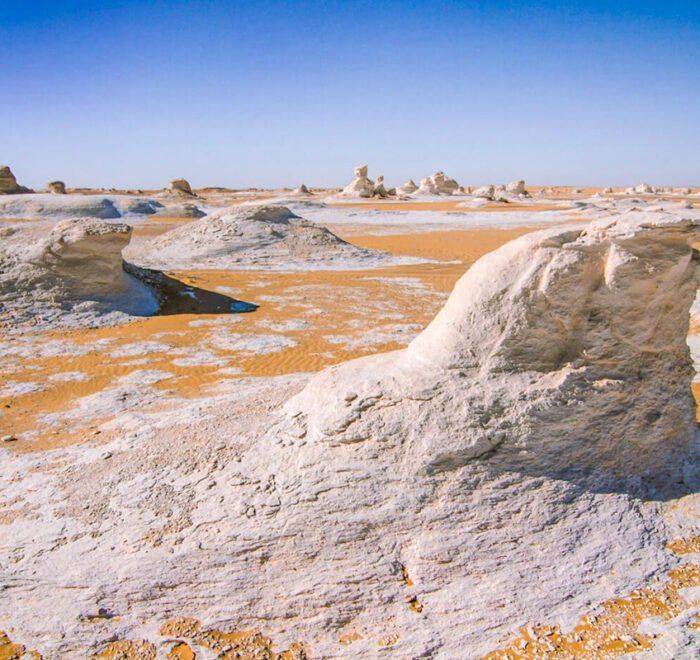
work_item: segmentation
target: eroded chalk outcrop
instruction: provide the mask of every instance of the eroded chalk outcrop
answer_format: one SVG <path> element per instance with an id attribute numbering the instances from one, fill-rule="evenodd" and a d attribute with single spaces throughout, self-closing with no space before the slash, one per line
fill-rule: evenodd
<path id="1" fill-rule="evenodd" d="M 103 648 L 108 633 L 139 640 L 162 613 L 179 613 L 209 621 L 231 621 L 241 628 L 262 630 L 283 645 L 302 638 L 317 657 L 372 657 L 380 646 L 396 657 L 479 657 L 531 622 L 551 620 L 565 628 L 598 603 L 631 591 L 674 564 L 665 546 L 670 533 L 663 502 L 688 490 L 696 457 L 694 408 L 689 389 L 693 373 L 685 340 L 696 282 L 696 222 L 668 212 L 633 212 L 598 220 L 584 227 L 560 227 L 525 236 L 480 259 L 460 280 L 442 312 L 406 350 L 346 362 L 310 378 L 306 375 L 232 381 L 214 395 L 143 414 L 133 411 L 109 425 L 114 437 L 108 462 L 102 458 L 105 446 L 69 448 L 57 467 L 27 456 L 0 461 L 0 478 L 13 485 L 14 517 L 3 529 L 13 543 L 0 548 L 8 597 L 0 600 L 0 623 L 13 626 L 15 637 L 51 655 L 76 656 Z M 68 626 L 63 622 L 88 620 L 93 612 L 108 612 L 116 622 Z M 153 638 L 166 653 L 168 638 Z"/>
<path id="2" fill-rule="evenodd" d="M 45 225 L 33 226 L 12 226 L 3 228 L 0 250 L 0 305 L 5 323 L 10 325 L 25 324 L 53 326 L 58 325 L 76 325 L 111 320 L 124 320 L 127 316 L 153 313 L 157 307 L 156 300 L 148 289 L 124 272 L 122 264 L 122 250 L 129 242 L 132 228 L 125 224 L 78 218 L 60 221 L 50 228 Z"/>
<path id="3" fill-rule="evenodd" d="M 400 439 L 418 471 L 452 470 L 495 449 L 511 468 L 546 469 L 552 474 L 595 473 L 600 485 L 601 471 L 614 483 L 617 471 L 627 479 L 671 474 L 677 467 L 694 435 L 694 405 L 689 386 L 693 371 L 685 339 L 688 328 L 688 311 L 696 291 L 696 261 L 690 243 L 698 233 L 695 222 L 664 213 L 630 213 L 593 223 L 584 229 L 552 229 L 529 235 L 507 245 L 477 262 L 456 286 L 446 306 L 426 330 L 404 351 L 351 362 L 323 372 L 286 408 L 309 439 L 331 443 L 384 442 Z"/>
<path id="4" fill-rule="evenodd" d="M 384 253 L 355 246 L 341 239 L 324 227 L 300 217 L 284 206 L 265 205 L 237 207 L 216 212 L 200 220 L 171 230 L 155 238 L 130 247 L 125 254 L 132 263 L 151 268 L 175 269 L 198 268 L 318 268 L 367 267 L 386 263 L 390 257 Z"/>

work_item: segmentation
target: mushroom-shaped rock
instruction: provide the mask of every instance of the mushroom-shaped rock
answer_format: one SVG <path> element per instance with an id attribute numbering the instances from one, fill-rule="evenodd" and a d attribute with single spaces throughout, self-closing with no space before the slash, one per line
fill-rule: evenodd
<path id="1" fill-rule="evenodd" d="M 389 196 L 389 194 L 384 185 L 384 177 L 381 175 L 379 175 L 376 180 L 374 190 L 374 196 L 379 197 L 385 198 Z"/>
<path id="2" fill-rule="evenodd" d="M 374 195 L 375 187 L 374 182 L 367 177 L 368 170 L 367 165 L 361 165 L 354 168 L 355 179 L 342 190 L 339 196 L 350 198 L 369 198 Z"/>
<path id="3" fill-rule="evenodd" d="M 47 189 L 50 193 L 55 194 L 66 194 L 66 187 L 64 181 L 52 181 L 47 184 Z"/>
<path id="4" fill-rule="evenodd" d="M 178 178 L 171 181 L 168 185 L 167 191 L 171 192 L 193 196 L 193 192 L 189 183 L 186 179 L 182 178 Z"/>

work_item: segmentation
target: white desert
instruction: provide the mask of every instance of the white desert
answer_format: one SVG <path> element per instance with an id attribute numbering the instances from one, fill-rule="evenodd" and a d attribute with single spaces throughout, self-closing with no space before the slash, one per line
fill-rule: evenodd
<path id="1" fill-rule="evenodd" d="M 69 191 L 57 180 L 42 194 L 20 188 L 9 168 L 2 170 L 0 205 L 0 365 L 0 474 L 1 658 L 311 658 L 356 657 L 527 658 L 692 657 L 697 646 L 700 581 L 700 505 L 694 385 L 700 350 L 695 319 L 700 221 L 697 189 L 551 187 L 458 181 L 439 171 L 393 187 L 361 165 L 343 190 L 301 186 L 284 190 L 193 189 L 185 179 L 174 179 L 165 191 Z"/>

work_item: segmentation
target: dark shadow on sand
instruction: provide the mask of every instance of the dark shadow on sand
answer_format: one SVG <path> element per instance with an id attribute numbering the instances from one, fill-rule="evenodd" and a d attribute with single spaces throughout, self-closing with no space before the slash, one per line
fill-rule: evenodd
<path id="1" fill-rule="evenodd" d="M 160 307 L 154 315 L 196 314 L 221 314 L 244 313 L 252 312 L 258 309 L 258 305 L 235 299 L 225 295 L 186 284 L 167 275 L 161 271 L 142 268 L 123 261 L 124 271 L 150 288 L 157 298 Z"/>

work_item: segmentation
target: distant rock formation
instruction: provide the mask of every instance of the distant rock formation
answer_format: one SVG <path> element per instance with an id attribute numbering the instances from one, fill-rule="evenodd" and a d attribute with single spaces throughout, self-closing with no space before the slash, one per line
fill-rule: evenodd
<path id="1" fill-rule="evenodd" d="M 494 194 L 494 185 L 487 185 L 485 186 L 477 187 L 471 193 L 473 197 L 487 199 L 492 201 Z"/>
<path id="2" fill-rule="evenodd" d="M 518 180 L 507 184 L 505 187 L 506 192 L 510 195 L 521 196 L 527 195 L 527 193 L 524 180 Z"/>
<path id="3" fill-rule="evenodd" d="M 292 190 L 292 194 L 302 195 L 306 195 L 311 194 L 308 188 L 305 184 L 302 184 L 296 188 Z"/>
<path id="4" fill-rule="evenodd" d="M 424 196 L 453 195 L 459 188 L 457 181 L 445 175 L 441 170 L 432 175 L 421 180 L 418 189 L 414 192 L 414 196 Z"/>
<path id="5" fill-rule="evenodd" d="M 0 194 L 15 194 L 30 193 L 34 191 L 18 184 L 16 179 L 9 166 L 0 166 Z"/>
<path id="6" fill-rule="evenodd" d="M 419 188 L 411 178 L 402 185 L 396 188 L 396 194 L 399 196 L 405 196 L 410 195 L 416 191 Z"/>
<path id="7" fill-rule="evenodd" d="M 657 190 L 649 184 L 643 183 L 637 185 L 633 187 L 630 187 L 625 190 L 625 194 L 654 194 Z"/>
<path id="8" fill-rule="evenodd" d="M 385 198 L 389 196 L 389 194 L 384 185 L 384 179 L 383 175 L 379 175 L 376 180 L 374 189 L 374 193 L 373 193 L 375 197 Z"/>
<path id="9" fill-rule="evenodd" d="M 354 167 L 355 179 L 342 190 L 339 196 L 349 198 L 370 198 L 374 195 L 375 183 L 367 177 L 368 169 L 367 164 Z"/>
<path id="10" fill-rule="evenodd" d="M 613 192 L 613 188 L 611 187 L 604 187 L 601 192 L 604 194 L 612 194 Z"/>
<path id="11" fill-rule="evenodd" d="M 47 189 L 50 193 L 55 194 L 66 194 L 66 187 L 64 181 L 52 181 L 47 184 Z"/>
<path id="12" fill-rule="evenodd" d="M 194 194 L 189 183 L 186 179 L 182 178 L 178 178 L 171 181 L 168 185 L 167 190 L 172 193 L 188 195 L 189 196 L 194 196 Z"/>

